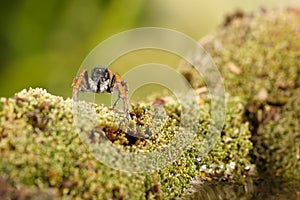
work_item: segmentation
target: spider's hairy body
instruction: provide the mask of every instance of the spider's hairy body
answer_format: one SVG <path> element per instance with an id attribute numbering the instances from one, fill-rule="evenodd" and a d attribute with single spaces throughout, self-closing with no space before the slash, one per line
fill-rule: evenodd
<path id="1" fill-rule="evenodd" d="M 114 104 L 113 107 L 114 109 L 117 104 L 117 103 L 121 98 L 123 101 L 124 107 L 126 114 L 127 117 L 129 117 L 128 106 L 128 87 L 127 83 L 123 80 L 120 79 L 120 75 L 117 73 L 113 73 L 110 69 L 106 68 L 96 67 L 92 69 L 91 77 L 88 76 L 88 72 L 85 69 L 80 72 L 79 76 L 78 76 L 74 78 L 72 83 L 73 93 L 73 100 L 76 101 L 78 100 L 78 92 L 92 92 L 100 94 L 107 92 L 108 93 L 112 93 L 115 89 L 118 93 L 118 98 Z"/>

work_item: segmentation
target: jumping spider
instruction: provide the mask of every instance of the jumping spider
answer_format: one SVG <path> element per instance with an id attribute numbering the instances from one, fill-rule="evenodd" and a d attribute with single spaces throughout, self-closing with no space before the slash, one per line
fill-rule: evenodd
<path id="1" fill-rule="evenodd" d="M 118 93 L 118 97 L 114 104 L 113 105 L 113 110 L 116 106 L 118 101 L 121 99 L 123 100 L 123 104 L 126 116 L 129 120 L 130 116 L 129 117 L 128 103 L 128 84 L 123 80 L 121 80 L 120 75 L 117 73 L 113 73 L 110 69 L 106 68 L 96 67 L 92 69 L 91 77 L 88 77 L 88 73 L 86 69 L 84 69 L 80 72 L 79 76 L 75 77 L 72 82 L 73 94 L 73 100 L 76 101 L 78 100 L 78 92 L 92 92 L 100 94 L 107 92 L 108 93 L 112 93 L 115 89 Z"/>

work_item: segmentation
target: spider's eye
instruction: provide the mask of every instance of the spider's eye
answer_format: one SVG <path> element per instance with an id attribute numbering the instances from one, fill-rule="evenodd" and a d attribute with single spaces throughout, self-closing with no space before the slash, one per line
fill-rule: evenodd
<path id="1" fill-rule="evenodd" d="M 92 70 L 91 79 L 96 82 L 100 82 L 98 81 L 102 82 L 108 79 L 109 73 L 106 68 L 101 68 L 97 67 Z"/>

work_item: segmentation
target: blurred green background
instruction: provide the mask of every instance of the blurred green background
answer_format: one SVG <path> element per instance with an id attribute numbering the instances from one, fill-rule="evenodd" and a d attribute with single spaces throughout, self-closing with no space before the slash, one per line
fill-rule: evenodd
<path id="1" fill-rule="evenodd" d="M 24 88 L 35 87 L 44 87 L 51 93 L 65 97 L 71 96 L 71 82 L 83 60 L 92 49 L 102 41 L 116 33 L 136 27 L 155 26 L 169 28 L 182 32 L 197 40 L 215 30 L 222 22 L 225 15 L 239 8 L 245 11 L 251 11 L 263 6 L 269 8 L 297 4 L 297 0 L 253 0 L 249 1 L 227 0 L 190 0 L 186 1 L 180 0 L 116 0 L 64 1 L 54 0 L 50 1 L 28 0 L 17 0 L 13 1 L 1 1 L 0 38 L 0 96 L 10 96 Z M 159 54 L 149 51 L 144 51 L 142 56 L 137 53 L 133 55 L 128 55 L 126 59 L 121 60 L 115 63 L 126 66 L 133 66 L 133 63 L 138 64 L 150 62 L 156 62 L 171 65 L 177 65 L 178 60 L 161 52 Z"/>

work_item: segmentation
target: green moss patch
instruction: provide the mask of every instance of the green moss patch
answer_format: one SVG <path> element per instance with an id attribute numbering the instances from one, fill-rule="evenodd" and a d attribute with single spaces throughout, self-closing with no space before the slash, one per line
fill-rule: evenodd
<path id="1" fill-rule="evenodd" d="M 180 158 L 169 165 L 151 174 L 128 173 L 114 170 L 95 159 L 85 146 L 77 133 L 73 118 L 73 101 L 52 95 L 41 89 L 23 90 L 10 99 L 1 98 L 0 127 L 0 176 L 13 188 L 27 187 L 55 197 L 82 199 L 148 199 L 180 196 L 190 185 L 190 181 L 198 175 L 206 180 L 229 180 L 241 183 L 253 168 L 248 155 L 252 147 L 247 123 L 242 123 L 243 101 L 238 98 L 229 98 L 227 102 L 227 115 L 224 129 L 215 146 L 211 152 L 205 156 L 199 155 L 203 139 L 208 129 L 210 116 L 209 111 L 209 103 L 202 103 L 200 107 L 199 119 L 195 121 L 196 135 L 193 143 L 183 154 Z M 151 137 L 132 140 L 121 131 L 116 129 L 111 122 L 111 110 L 103 106 L 82 102 L 82 103 L 95 108 L 97 115 L 96 121 L 113 144 L 129 152 L 138 149 L 142 151 L 150 151 L 166 144 L 171 140 L 178 124 L 178 120 L 181 111 L 178 103 L 174 100 L 166 98 L 164 108 L 167 114 L 166 124 L 160 132 L 154 132 Z M 131 111 L 132 121 L 142 127 L 148 123 L 149 117 L 149 104 L 133 105 Z"/>
<path id="2" fill-rule="evenodd" d="M 232 15 L 220 29 L 213 34 L 199 41 L 210 54 L 216 63 L 224 79 L 226 91 L 232 95 L 240 97 L 246 101 L 244 116 L 245 121 L 249 121 L 254 147 L 252 154 L 253 161 L 258 167 L 261 176 L 274 177 L 278 177 L 284 180 L 300 180 L 300 158 L 299 154 L 300 144 L 300 129 L 299 125 L 300 101 L 299 95 L 300 79 L 300 14 L 299 9 L 295 8 L 280 10 L 266 10 L 262 9 L 250 15 L 244 14 Z M 201 87 L 203 82 L 201 77 L 197 77 L 195 72 L 190 65 L 186 63 L 180 66 L 180 70 L 196 89 Z"/>

